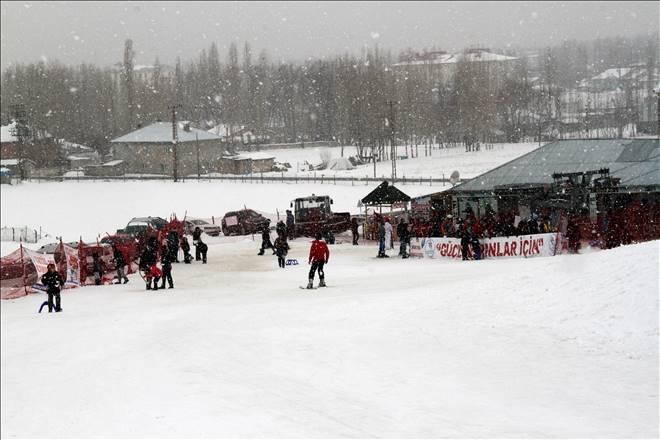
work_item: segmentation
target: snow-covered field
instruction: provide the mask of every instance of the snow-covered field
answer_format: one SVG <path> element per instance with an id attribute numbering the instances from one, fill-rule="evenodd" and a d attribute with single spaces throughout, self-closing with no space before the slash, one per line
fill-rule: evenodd
<path id="1" fill-rule="evenodd" d="M 9 187 L 3 185 L 1 201 L 1 221 L 2 226 L 27 225 L 42 230 L 54 236 L 62 235 L 64 241 L 77 241 L 81 235 L 84 240 L 95 240 L 98 234 L 113 233 L 119 228 L 124 228 L 132 217 L 160 216 L 167 219 L 173 212 L 181 219 L 186 216 L 221 220 L 225 212 L 242 209 L 244 205 L 249 208 L 268 213 L 284 215 L 293 199 L 313 194 L 331 196 L 334 202 L 332 206 L 333 211 L 359 213 L 357 202 L 374 189 L 378 184 L 360 185 L 342 184 L 248 183 L 220 181 L 191 181 L 175 183 L 170 181 L 88 182 L 67 181 L 43 183 L 29 182 Z M 396 186 L 412 197 L 448 189 L 450 185 L 407 184 Z M 17 248 L 17 243 L 2 241 L 2 256 Z"/>
<path id="2" fill-rule="evenodd" d="M 440 178 L 444 177 L 449 178 L 452 172 L 458 170 L 462 178 L 471 178 L 529 152 L 539 147 L 538 143 L 511 143 L 509 144 L 494 144 L 492 150 L 483 149 L 478 152 L 466 152 L 464 148 L 460 147 L 448 149 L 433 149 L 428 157 L 424 155 L 424 145 L 418 145 L 419 157 L 397 160 L 397 173 L 398 177 L 417 178 Z M 342 147 L 324 148 L 317 147 L 301 149 L 283 149 L 259 151 L 252 153 L 243 151 L 239 154 L 249 157 L 274 157 L 277 162 L 287 162 L 293 167 L 286 172 L 284 176 L 302 176 L 313 175 L 315 172 L 303 171 L 305 161 L 316 166 L 321 163 L 321 155 L 323 151 L 329 151 L 331 158 L 341 158 Z M 330 170 L 316 171 L 316 175 L 356 177 L 373 177 L 373 163 L 360 166 L 352 170 Z M 377 162 L 376 176 L 385 178 L 391 175 L 391 161 Z M 356 147 L 343 147 L 345 157 L 358 155 Z M 398 146 L 398 156 L 404 156 L 406 151 L 405 146 Z M 277 173 L 264 173 L 264 175 L 275 174 L 281 174 Z"/>
<path id="3" fill-rule="evenodd" d="M 376 260 L 374 246 L 333 245 L 326 275 L 329 288 L 307 291 L 297 288 L 306 281 L 308 239 L 293 241 L 290 257 L 302 263 L 279 270 L 274 256 L 256 256 L 258 245 L 247 238 L 210 238 L 209 264 L 174 265 L 175 290 L 146 292 L 139 276 L 126 285 L 82 288 L 64 293 L 62 314 L 36 314 L 43 294 L 1 302 L 2 344 L 2 437 L 401 437 L 625 437 L 658 437 L 658 241 L 584 255 L 567 255 L 549 258 L 448 262 L 433 260 Z"/>
<path id="4" fill-rule="evenodd" d="M 176 213 L 180 219 L 186 214 L 193 217 L 221 219 L 226 212 L 239 209 L 243 206 L 275 215 L 286 210 L 293 199 L 313 194 L 330 196 L 334 199 L 333 211 L 359 213 L 358 201 L 374 189 L 378 184 L 354 184 L 340 181 L 336 184 L 280 183 L 249 183 L 218 181 L 188 181 L 175 184 L 169 181 L 89 182 L 66 181 L 42 183 L 32 182 L 20 183 L 13 186 L 3 185 L 0 201 L 0 224 L 4 227 L 27 226 L 42 230 L 52 236 L 63 236 L 64 241 L 91 240 L 124 227 L 132 217 L 157 216 L 168 218 L 171 213 Z M 416 158 L 398 161 L 399 177 L 449 177 L 454 170 L 458 170 L 463 178 L 475 176 L 538 148 L 538 144 L 496 144 L 493 150 L 467 153 L 461 148 L 433 150 L 433 156 Z M 306 149 L 286 149 L 255 153 L 273 155 L 280 161 L 288 161 L 295 167 L 306 160 L 315 164 L 320 163 L 321 148 Z M 412 197 L 448 189 L 451 185 L 397 184 L 400 189 Z M 348 171 L 337 171 L 337 175 L 358 177 L 373 176 L 373 166 L 369 165 Z M 378 175 L 388 176 L 391 172 L 391 161 L 378 163 Z M 1 255 L 16 250 L 17 243 L 2 242 Z M 344 156 L 356 154 L 354 147 L 345 147 Z M 333 157 L 339 157 L 341 148 L 330 148 Z M 317 171 L 316 175 L 335 175 L 335 171 Z M 298 172 L 299 176 L 315 174 L 313 172 Z M 288 171 L 285 175 L 295 175 L 296 171 Z"/>

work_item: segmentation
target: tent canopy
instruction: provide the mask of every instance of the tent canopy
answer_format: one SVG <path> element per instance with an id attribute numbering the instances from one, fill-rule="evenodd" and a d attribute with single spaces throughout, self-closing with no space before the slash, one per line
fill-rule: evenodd
<path id="1" fill-rule="evenodd" d="M 386 181 L 384 181 L 375 189 L 365 197 L 362 199 L 362 203 L 367 206 L 382 205 L 390 205 L 403 202 L 408 202 L 412 199 L 407 195 Z"/>

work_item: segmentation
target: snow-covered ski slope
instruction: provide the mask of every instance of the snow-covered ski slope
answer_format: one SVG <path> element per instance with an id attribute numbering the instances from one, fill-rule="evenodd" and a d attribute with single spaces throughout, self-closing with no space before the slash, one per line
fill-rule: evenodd
<path id="1" fill-rule="evenodd" d="M 427 260 L 375 259 L 375 246 L 333 245 L 326 271 L 329 288 L 303 292 L 298 287 L 306 282 L 308 239 L 294 240 L 289 258 L 296 258 L 303 264 L 279 270 L 275 256 L 257 257 L 258 241 L 222 237 L 209 240 L 209 264 L 174 265 L 175 289 L 148 293 L 137 275 L 126 285 L 83 288 L 63 294 L 63 314 L 37 314 L 43 294 L 1 302 L 2 343 L 1 416 L 3 438 L 26 437 L 461 437 L 589 437 L 658 438 L 658 241 L 582 255 L 466 262 Z"/>

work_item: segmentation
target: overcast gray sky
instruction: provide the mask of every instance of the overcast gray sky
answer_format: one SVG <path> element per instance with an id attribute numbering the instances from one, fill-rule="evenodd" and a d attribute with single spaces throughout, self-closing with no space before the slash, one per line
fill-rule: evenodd
<path id="1" fill-rule="evenodd" d="M 122 60 L 124 39 L 133 38 L 137 64 L 151 64 L 157 55 L 162 63 L 172 64 L 177 55 L 185 61 L 193 58 L 214 41 L 218 44 L 222 60 L 226 60 L 226 49 L 232 40 L 250 42 L 254 53 L 266 48 L 272 60 L 299 60 L 348 52 L 359 53 L 360 48 L 377 42 L 381 48 L 397 50 L 408 47 L 419 49 L 433 46 L 450 51 L 476 45 L 490 47 L 554 45 L 564 39 L 590 39 L 609 36 L 657 33 L 660 19 L 659 2 L 157 2 L 51 2 L 1 1 L 1 63 L 3 68 L 12 63 L 54 58 L 66 64 L 93 63 L 105 66 Z"/>

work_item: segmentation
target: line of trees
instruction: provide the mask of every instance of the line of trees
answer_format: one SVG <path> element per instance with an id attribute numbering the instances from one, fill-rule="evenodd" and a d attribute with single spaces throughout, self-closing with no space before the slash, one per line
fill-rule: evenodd
<path id="1" fill-rule="evenodd" d="M 540 136 L 567 111 L 585 114 L 586 102 L 565 99 L 567 89 L 574 89 L 580 81 L 609 68 L 645 63 L 652 72 L 658 60 L 658 34 L 635 38 L 601 39 L 589 42 L 568 41 L 558 46 L 535 51 L 539 58 L 526 58 L 522 50 L 502 51 L 521 59 L 509 68 L 494 75 L 489 63 L 458 61 L 450 78 L 440 79 L 424 70 L 393 66 L 397 61 L 392 55 L 377 48 L 366 49 L 359 55 L 344 55 L 302 63 L 272 62 L 264 50 L 256 57 L 247 43 L 241 49 L 233 42 L 223 63 L 215 43 L 186 65 L 178 58 L 174 67 L 166 69 L 156 58 L 149 75 L 141 75 L 135 64 L 135 52 L 131 40 L 125 42 L 123 62 L 110 69 L 87 64 L 69 67 L 55 61 L 13 65 L 2 71 L 0 116 L 3 126 L 12 119 L 11 104 L 21 103 L 25 108 L 34 131 L 47 131 L 56 137 L 96 147 L 103 153 L 110 139 L 158 120 L 169 121 L 168 105 L 180 104 L 179 120 L 189 120 L 204 128 L 223 122 L 229 128 L 245 126 L 279 141 L 335 140 L 375 151 L 385 157 L 388 132 L 384 122 L 389 110 L 386 101 L 396 101 L 395 125 L 398 141 L 408 146 L 433 143 L 448 145 L 463 143 L 469 148 L 494 139 L 514 142 Z M 634 114 L 619 115 L 622 120 L 634 119 Z"/>

